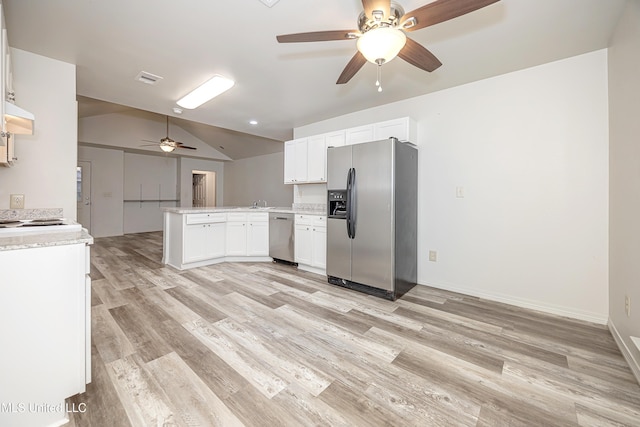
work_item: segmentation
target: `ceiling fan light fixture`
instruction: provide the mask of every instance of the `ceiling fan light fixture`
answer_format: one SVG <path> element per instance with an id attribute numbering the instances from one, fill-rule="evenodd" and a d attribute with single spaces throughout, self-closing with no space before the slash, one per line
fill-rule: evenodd
<path id="1" fill-rule="evenodd" d="M 406 43 L 406 35 L 399 29 L 391 27 L 380 27 L 368 31 L 361 36 L 357 42 L 357 48 L 369 62 L 380 65 L 389 61 L 396 57 Z"/>
<path id="2" fill-rule="evenodd" d="M 160 143 L 159 145 L 161 150 L 168 153 L 174 151 L 176 147 L 176 145 L 174 141 L 168 138 L 163 138 Z"/>
<path id="3" fill-rule="evenodd" d="M 228 90 L 235 85 L 235 81 L 216 74 L 215 76 L 195 89 L 184 97 L 177 101 L 177 104 L 182 107 L 188 109 L 194 109 L 205 103 L 224 92 Z"/>

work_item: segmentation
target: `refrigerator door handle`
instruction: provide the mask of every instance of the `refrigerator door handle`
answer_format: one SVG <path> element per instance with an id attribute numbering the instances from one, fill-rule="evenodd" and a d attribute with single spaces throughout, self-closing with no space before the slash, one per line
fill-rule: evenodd
<path id="1" fill-rule="evenodd" d="M 351 178 L 350 199 L 351 205 L 349 210 L 350 212 L 350 223 L 351 239 L 354 239 L 356 237 L 357 215 L 357 190 L 356 169 L 352 167 L 351 172 Z"/>
<path id="2" fill-rule="evenodd" d="M 347 175 L 346 207 L 346 219 L 347 233 L 349 238 L 352 238 L 351 225 L 351 197 L 352 175 L 352 168 L 350 168 Z"/>

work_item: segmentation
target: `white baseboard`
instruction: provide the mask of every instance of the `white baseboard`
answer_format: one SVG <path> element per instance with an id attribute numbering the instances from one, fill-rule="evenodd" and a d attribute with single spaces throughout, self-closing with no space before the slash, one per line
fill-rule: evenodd
<path id="1" fill-rule="evenodd" d="M 634 357 L 632 353 L 622 337 L 619 333 L 615 325 L 611 319 L 608 319 L 608 325 L 609 329 L 625 359 L 630 366 L 631 370 L 640 385 L 640 364 Z"/>
<path id="2" fill-rule="evenodd" d="M 572 318 L 602 325 L 606 325 L 608 321 L 608 314 L 604 314 L 588 312 L 572 309 L 574 308 L 546 304 L 536 301 L 519 298 L 503 294 L 486 292 L 478 292 L 477 290 L 445 285 L 424 283 L 418 283 L 418 284 L 459 293 L 485 299 L 543 312 L 560 316 Z"/>

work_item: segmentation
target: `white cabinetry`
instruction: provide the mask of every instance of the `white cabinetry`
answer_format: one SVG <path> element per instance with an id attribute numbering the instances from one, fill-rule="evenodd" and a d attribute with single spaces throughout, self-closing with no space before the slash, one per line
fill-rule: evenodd
<path id="1" fill-rule="evenodd" d="M 284 173 L 285 171 L 284 182 L 287 183 L 292 183 L 307 182 L 307 168 L 308 138 L 302 138 L 285 142 L 284 160 L 285 164 Z"/>
<path id="2" fill-rule="evenodd" d="M 367 125 L 348 129 L 346 131 L 346 141 L 345 145 L 351 145 L 366 142 L 375 141 L 374 126 L 372 123 L 371 125 Z"/>
<path id="3" fill-rule="evenodd" d="M 212 213 L 208 214 L 194 214 L 186 215 L 186 222 L 184 230 L 184 240 L 183 263 L 197 262 L 203 260 L 221 257 L 225 256 L 226 224 L 226 214 L 222 213 Z"/>
<path id="4" fill-rule="evenodd" d="M 229 213 L 228 217 L 226 233 L 226 257 L 268 256 L 269 250 L 269 246 L 268 213 L 264 212 L 254 213 L 236 213 Z"/>
<path id="5" fill-rule="evenodd" d="M 336 147 L 386 139 L 393 137 L 399 140 L 417 143 L 417 123 L 409 117 L 400 118 L 318 135 L 284 142 L 284 184 L 322 183 L 326 181 L 326 147 Z"/>
<path id="6" fill-rule="evenodd" d="M 326 217 L 315 215 L 296 215 L 295 220 L 295 260 L 298 264 L 299 269 L 315 272 L 321 274 L 325 274 L 326 264 Z"/>
<path id="7" fill-rule="evenodd" d="M 0 329 L 4 351 L 0 352 L 0 376 L 2 383 L 0 390 L 0 400 L 4 405 L 39 405 L 46 403 L 51 409 L 29 411 L 26 406 L 24 411 L 0 410 L 0 426 L 25 426 L 62 425 L 65 417 L 64 400 L 73 395 L 85 391 L 85 384 L 91 381 L 91 282 L 89 276 L 89 248 L 84 242 L 71 244 L 0 251 L 0 269 L 2 276 L 0 283 Z"/>
<path id="8" fill-rule="evenodd" d="M 408 117 L 404 117 L 397 119 L 391 120 L 374 124 L 374 132 L 375 140 L 387 139 L 393 137 L 401 141 L 407 141 L 417 143 L 416 139 L 417 133 L 417 126 L 414 120 Z"/>
<path id="9" fill-rule="evenodd" d="M 327 147 L 325 135 L 317 135 L 319 136 L 310 137 L 308 141 L 307 182 L 326 182 L 326 147 Z"/>

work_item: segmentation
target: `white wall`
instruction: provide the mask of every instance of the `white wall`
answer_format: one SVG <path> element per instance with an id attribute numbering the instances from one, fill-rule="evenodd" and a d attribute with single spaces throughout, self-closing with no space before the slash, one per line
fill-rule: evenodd
<path id="1" fill-rule="evenodd" d="M 65 218 L 76 219 L 76 177 L 77 155 L 77 110 L 75 80 L 75 66 L 73 65 L 17 49 L 11 49 L 16 104 L 36 115 L 34 135 L 15 135 L 15 154 L 18 159 L 12 168 L 0 168 L 0 209 L 9 209 L 9 195 L 16 193 L 25 195 L 25 208 L 63 208 Z"/>
<path id="2" fill-rule="evenodd" d="M 609 312 L 612 331 L 640 382 L 640 351 L 631 341 L 630 336 L 640 337 L 640 251 L 640 153 L 640 1 L 628 1 L 620 22 L 614 34 L 609 52 L 610 147 L 610 262 L 609 289 L 610 301 Z M 624 307 L 625 295 L 631 298 L 631 309 L 630 316 L 626 315 Z"/>
<path id="3" fill-rule="evenodd" d="M 291 185 L 284 185 L 284 152 L 237 160 L 226 164 L 225 169 L 225 191 L 224 204 L 230 206 L 250 206 L 254 200 L 266 200 L 269 206 L 291 207 L 293 198 Z"/>
<path id="4" fill-rule="evenodd" d="M 602 50 L 324 121 L 295 129 L 295 138 L 406 116 L 412 116 L 418 123 L 419 174 L 418 283 L 605 324 L 608 313 L 608 142 L 607 63 L 606 51 Z M 438 262 L 428 262 L 428 250 L 438 251 Z M 456 198 L 456 186 L 464 186 L 465 198 Z"/>
<path id="5" fill-rule="evenodd" d="M 95 237 L 119 236 L 123 234 L 124 164 L 124 152 L 120 150 L 78 146 L 78 159 L 91 162 L 91 228 L 90 233 Z"/>

